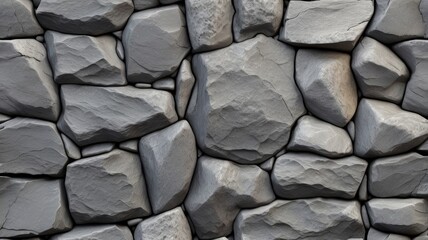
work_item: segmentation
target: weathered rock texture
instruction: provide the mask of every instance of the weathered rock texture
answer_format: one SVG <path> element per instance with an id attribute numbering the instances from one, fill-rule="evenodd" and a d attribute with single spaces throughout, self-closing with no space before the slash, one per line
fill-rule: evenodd
<path id="1" fill-rule="evenodd" d="M 35 17 L 33 5 L 31 1 L 27 0 L 4 0 L 0 2 L 0 7 L 1 11 L 0 18 L 0 39 L 13 38 L 28 37 L 32 37 L 38 35 L 43 34 L 43 31 Z"/>

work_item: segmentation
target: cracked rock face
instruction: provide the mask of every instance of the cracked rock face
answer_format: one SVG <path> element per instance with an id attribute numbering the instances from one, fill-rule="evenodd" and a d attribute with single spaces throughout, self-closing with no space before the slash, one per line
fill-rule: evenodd
<path id="1" fill-rule="evenodd" d="M 229 159 L 243 164 L 258 163 L 268 159 L 287 144 L 291 128 L 294 123 L 305 111 L 301 95 L 294 82 L 294 51 L 291 47 L 259 34 L 257 37 L 241 43 L 237 43 L 223 49 L 194 56 L 192 62 L 197 83 L 187 111 L 187 117 L 195 133 L 198 144 L 202 151 L 212 156 Z"/>
<path id="2" fill-rule="evenodd" d="M 103 240 L 107 239 L 124 240 L 133 240 L 132 234 L 128 227 L 123 226 L 119 225 L 96 225 L 92 226 L 78 226 L 74 227 L 71 231 L 53 236 L 50 240 Z"/>
<path id="3" fill-rule="evenodd" d="M 11 38 L 29 37 L 33 37 L 37 35 L 43 34 L 43 30 L 40 26 L 35 17 L 33 6 L 32 2 L 27 0 L 2 0 L 0 3 L 0 8 L 2 12 L 0 19 L 0 39 Z"/>

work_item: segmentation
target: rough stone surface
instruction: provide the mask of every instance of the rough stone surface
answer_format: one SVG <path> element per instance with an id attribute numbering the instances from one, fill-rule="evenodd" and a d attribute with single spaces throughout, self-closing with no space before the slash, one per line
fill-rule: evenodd
<path id="1" fill-rule="evenodd" d="M 379 231 L 373 228 L 370 228 L 368 232 L 367 239 L 368 240 L 411 240 L 409 237 L 396 234 L 386 233 Z"/>
<path id="2" fill-rule="evenodd" d="M 32 2 L 28 0 L 2 0 L 0 3 L 0 8 L 2 12 L 0 16 L 0 39 L 10 38 L 31 37 L 42 34 L 43 30 L 40 26 L 35 17 L 33 6 Z"/>
<path id="3" fill-rule="evenodd" d="M 158 6 L 160 4 L 159 1 L 160 0 L 133 0 L 134 4 L 134 6 L 135 10 L 139 11 L 142 10 Z"/>
<path id="4" fill-rule="evenodd" d="M 175 80 L 171 78 L 166 78 L 158 80 L 152 84 L 152 87 L 156 89 L 170 91 L 174 91 L 175 89 Z"/>
<path id="5" fill-rule="evenodd" d="M 336 239 L 364 238 L 365 232 L 360 213 L 360 204 L 356 201 L 348 201 L 329 199 L 315 198 L 313 199 L 304 199 L 289 201 L 281 200 L 277 200 L 268 205 L 253 209 L 242 210 L 237 217 L 234 226 L 235 240 L 257 240 L 262 239 L 266 240 L 283 239 L 303 240 Z"/>
<path id="6" fill-rule="evenodd" d="M 136 153 L 138 153 L 138 150 L 139 140 L 135 139 L 131 139 L 131 140 L 126 141 L 119 144 L 119 148 L 124 150 Z"/>
<path id="7" fill-rule="evenodd" d="M 352 73 L 350 65 L 350 55 L 344 53 L 318 50 L 302 49 L 297 52 L 296 61 L 296 82 L 302 93 L 308 110 L 317 117 L 323 120 L 338 126 L 343 127 L 350 121 L 354 114 L 357 107 L 358 96 L 357 95 L 357 88 Z"/>
<path id="8" fill-rule="evenodd" d="M 77 224 L 92 223 L 109 223 L 118 222 L 138 217 L 150 215 L 151 212 L 146 190 L 145 182 L 139 157 L 135 154 L 120 150 L 115 150 L 105 154 L 79 160 L 68 165 L 65 182 L 71 215 Z"/>
<path id="9" fill-rule="evenodd" d="M 76 160 L 81 158 L 81 153 L 79 147 L 70 139 L 65 135 L 61 133 L 61 138 L 63 142 L 64 148 L 66 153 L 69 158 Z"/>
<path id="10" fill-rule="evenodd" d="M 302 99 L 293 77 L 294 61 L 294 51 L 291 47 L 259 34 L 257 37 L 241 43 L 234 44 L 224 49 L 196 55 L 192 62 L 197 83 L 187 111 L 187 117 L 191 124 L 196 136 L 198 144 L 202 151 L 212 156 L 229 159 L 241 163 L 260 163 L 272 156 L 287 144 L 291 128 L 294 123 L 305 111 Z"/>
<path id="11" fill-rule="evenodd" d="M 138 82 L 151 83 L 158 79 L 168 76 L 178 69 L 179 65 L 190 49 L 186 28 L 186 22 L 184 14 L 177 5 L 172 5 L 159 8 L 150 9 L 135 13 L 131 17 L 124 31 L 122 39 L 124 45 L 127 71 L 128 81 L 134 83 Z"/>
<path id="12" fill-rule="evenodd" d="M 83 157 L 88 157 L 96 155 L 98 155 L 112 151 L 115 146 L 115 144 L 113 143 L 98 143 L 100 144 L 95 144 L 84 147 L 81 152 Z"/>
<path id="13" fill-rule="evenodd" d="M 176 80 L 175 104 L 176 102 L 177 113 L 180 118 L 184 118 L 193 87 L 195 83 L 195 78 L 192 71 L 190 62 L 186 59 L 182 61 Z"/>
<path id="14" fill-rule="evenodd" d="M 54 236 L 49 240 L 104 240 L 108 239 L 123 240 L 133 240 L 132 234 L 128 227 L 123 226 L 119 225 L 95 225 L 93 226 L 77 226 L 70 231 L 66 233 L 60 234 Z"/>

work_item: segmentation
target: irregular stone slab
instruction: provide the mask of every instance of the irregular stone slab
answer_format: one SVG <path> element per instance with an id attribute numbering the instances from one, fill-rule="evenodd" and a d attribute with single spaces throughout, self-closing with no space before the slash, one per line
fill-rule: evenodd
<path id="1" fill-rule="evenodd" d="M 147 239 L 154 240 L 173 239 L 178 240 L 192 240 L 192 233 L 189 224 L 185 215 L 180 206 L 171 210 L 144 220 L 140 223 L 138 225 L 134 233 L 134 240 L 143 240 Z"/>
<path id="2" fill-rule="evenodd" d="M 234 6 L 236 10 L 233 20 L 233 32 L 235 41 L 240 42 L 253 37 L 260 33 L 261 33 L 267 36 L 273 36 L 278 30 L 280 26 L 283 14 L 284 4 L 283 0 L 259 0 L 255 1 L 251 0 L 234 0 Z"/>
<path id="3" fill-rule="evenodd" d="M 396 105 L 391 103 L 376 100 L 366 99 L 362 99 L 357 110 L 355 121 L 356 133 L 354 145 L 354 153 L 362 158 L 366 157 L 370 158 L 379 157 L 397 154 L 405 152 L 421 144 L 428 136 L 428 120 L 417 114 L 405 111 L 400 108 Z"/>
<path id="4" fill-rule="evenodd" d="M 109 1 L 89 0 L 75 0 L 71 1 L 67 0 L 42 0 L 36 11 L 37 19 L 44 28 L 71 34 L 98 35 L 119 30 L 122 29 L 134 9 L 132 0 L 113 0 Z"/>
<path id="5" fill-rule="evenodd" d="M 47 58 L 46 51 L 42 43 L 32 39 L 19 39 L 17 40 L 0 40 L 0 70 L 1 74 L 0 81 L 0 112 L 5 114 L 14 115 L 18 115 L 38 118 L 51 121 L 56 121 L 60 112 L 60 105 L 57 87 L 53 81 L 50 67 Z"/>
<path id="6" fill-rule="evenodd" d="M 365 37 L 357 46 L 354 50 L 352 56 L 352 68 L 355 75 L 357 83 L 362 94 L 364 97 L 379 99 L 393 102 L 397 104 L 401 103 L 409 76 L 409 72 L 406 66 L 398 56 L 387 47 L 372 38 Z"/>
<path id="7" fill-rule="evenodd" d="M 232 4 L 232 0 L 220 0 L 216 1 L 206 0 L 185 0 L 186 16 L 188 26 L 189 36 L 193 51 L 198 52 L 207 51 L 226 47 L 233 42 L 232 25 L 232 21 L 234 13 L 234 9 Z"/>
<path id="8" fill-rule="evenodd" d="M 65 194 L 63 187 L 62 180 L 27 179 L 23 178 L 12 178 L 0 176 L 0 197 L 2 206 L 0 209 L 0 238 L 17 237 L 29 237 L 39 235 L 48 235 L 66 231 L 72 228 L 73 224 L 68 212 Z"/>
<path id="9" fill-rule="evenodd" d="M 428 138 L 424 143 L 420 145 L 417 149 L 418 152 L 424 155 L 428 155 Z"/>
<path id="10" fill-rule="evenodd" d="M 353 49 L 368 23 L 373 15 L 374 7 L 372 1 L 344 0 L 325 0 L 321 1 L 290 1 L 284 19 L 284 26 L 280 34 L 279 39 L 296 46 L 303 47 L 310 47 L 325 48 L 346 51 L 350 51 Z"/>
<path id="11" fill-rule="evenodd" d="M 135 139 L 131 139 L 131 140 L 126 141 L 119 144 L 119 148 L 124 150 L 136 153 L 138 153 L 138 150 L 139 140 Z"/>
<path id="12" fill-rule="evenodd" d="M 191 93 L 195 82 L 195 78 L 192 72 L 191 65 L 188 60 L 184 59 L 181 64 L 176 79 L 176 84 L 175 100 L 177 111 L 177 113 L 180 118 L 184 118 L 189 100 L 190 100 Z"/>
<path id="13" fill-rule="evenodd" d="M 129 139 L 139 137 L 146 134 L 169 125 L 178 119 L 175 110 L 173 97 L 169 92 L 147 89 L 138 89 L 130 86 L 122 87 L 101 87 L 70 85 L 63 85 L 61 88 L 61 97 L 64 110 L 59 120 L 58 125 L 59 129 L 80 146 L 106 141 L 119 142 Z"/>
<path id="14" fill-rule="evenodd" d="M 115 51 L 116 39 L 112 36 L 106 35 L 95 37 L 80 35 L 74 35 L 64 34 L 48 30 L 45 34 L 46 44 L 48 52 L 48 56 L 54 73 L 54 79 L 57 83 L 64 84 L 83 84 L 109 86 L 116 85 L 126 85 L 125 68 L 124 63 L 120 60 Z"/>
<path id="15" fill-rule="evenodd" d="M 308 153 L 286 153 L 278 158 L 275 162 L 271 177 L 273 188 L 276 194 L 280 197 L 287 199 L 318 197 L 332 197 L 350 199 L 354 198 L 363 179 L 367 166 L 367 162 L 354 156 L 334 160 Z"/>
<path id="16" fill-rule="evenodd" d="M 62 174 L 68 160 L 60 135 L 54 123 L 35 119 L 17 117 L 0 125 L 0 174 L 19 174 L 42 175 L 58 176 Z"/>
<path id="17" fill-rule="evenodd" d="M 365 231 L 360 214 L 360 204 L 356 201 L 347 201 L 331 199 L 313 198 L 315 199 L 303 199 L 291 201 L 277 200 L 268 205 L 253 209 L 248 209 L 242 210 L 236 218 L 234 226 L 235 240 L 255 240 L 262 239 L 266 240 L 283 239 L 307 240 L 328 239 L 337 239 L 364 238 Z"/>
<path id="18" fill-rule="evenodd" d="M 40 26 L 35 17 L 33 6 L 32 2 L 27 0 L 2 0 L 0 3 L 0 9 L 2 9 L 2 14 L 0 17 L 0 39 L 10 38 L 33 37 L 37 35 L 43 34 L 43 30 Z"/>
<path id="19" fill-rule="evenodd" d="M 71 215 L 77 224 L 94 223 L 111 223 L 123 221 L 134 218 L 150 215 L 151 211 L 139 157 L 135 154 L 120 150 L 115 150 L 105 154 L 79 160 L 68 165 L 65 182 Z"/>
<path id="20" fill-rule="evenodd" d="M 166 78 L 158 80 L 152 84 L 152 87 L 156 89 L 170 91 L 174 91 L 175 89 L 175 80 L 171 78 Z"/>
<path id="21" fill-rule="evenodd" d="M 112 151 L 114 149 L 115 145 L 114 143 L 98 143 L 100 144 L 95 144 L 87 146 L 82 149 L 82 156 L 84 157 L 88 157 L 98 155 Z"/>
<path id="22" fill-rule="evenodd" d="M 422 197 L 420 198 L 428 197 L 428 156 L 423 156 L 417 153 L 409 153 L 395 156 L 376 159 L 370 166 L 368 173 L 369 175 L 369 190 L 372 195 L 378 197 Z"/>
<path id="23" fill-rule="evenodd" d="M 297 52 L 296 63 L 296 82 L 302 92 L 306 106 L 310 112 L 318 118 L 343 128 L 351 119 L 356 111 L 358 98 L 357 93 L 357 88 L 355 83 L 350 65 L 350 55 L 343 53 L 319 50 L 301 49 Z M 330 2 L 328 1 L 316 1 L 319 2 Z"/>
<path id="24" fill-rule="evenodd" d="M 65 151 L 68 157 L 72 159 L 76 160 L 81 158 L 81 153 L 79 147 L 70 139 L 65 135 L 61 133 L 61 137 L 64 145 Z"/>
<path id="25" fill-rule="evenodd" d="M 366 205 L 372 227 L 382 231 L 406 235 L 417 235 L 428 229 L 428 201 L 424 199 L 411 198 L 403 199 L 399 199 L 397 198 L 393 199 L 373 199 L 367 202 Z"/>
<path id="26" fill-rule="evenodd" d="M 185 201 L 185 206 L 199 238 L 203 239 L 207 239 L 219 237 L 227 235 L 231 233 L 234 220 L 241 208 L 252 208 L 267 204 L 273 201 L 275 197 L 270 184 L 268 173 L 253 165 L 240 165 L 227 161 L 203 156 L 199 158 L 190 190 Z"/>
<path id="27" fill-rule="evenodd" d="M 370 24 L 367 29 L 366 34 L 384 43 L 388 44 L 416 38 L 423 38 L 424 36 L 425 28 L 421 12 L 420 13 L 419 6 L 422 0 L 411 0 L 407 1 L 395 0 L 376 0 L 376 11 Z"/>
<path id="28" fill-rule="evenodd" d="M 247 41 L 235 44 L 220 50 L 195 55 L 192 61 L 194 72 L 197 82 L 187 110 L 187 118 L 191 124 L 196 136 L 199 148 L 209 155 L 227 159 L 246 164 L 256 164 L 267 160 L 287 144 L 292 125 L 305 111 L 302 98 L 294 80 L 294 51 L 291 47 L 263 35 L 259 35 Z"/>
<path id="29" fill-rule="evenodd" d="M 411 111 L 416 112 L 428 118 L 428 86 L 426 77 L 428 73 L 428 40 L 412 40 L 406 42 L 400 43 L 394 46 L 393 45 L 393 50 L 404 60 L 409 67 L 412 73 L 406 89 L 405 94 L 402 105 L 403 109 Z"/>
<path id="30" fill-rule="evenodd" d="M 298 120 L 290 139 L 289 143 L 287 146 L 287 150 L 297 151 L 310 152 L 333 158 L 343 157 L 352 154 L 353 150 L 352 145 L 353 144 L 347 132 L 343 129 L 317 119 L 317 118 L 308 115 L 302 117 Z"/>
<path id="31" fill-rule="evenodd" d="M 373 228 L 370 228 L 368 232 L 367 239 L 368 240 L 381 240 L 379 239 L 386 240 L 411 240 L 409 237 L 396 234 L 386 233 L 379 231 Z"/>
<path id="32" fill-rule="evenodd" d="M 77 226 L 70 231 L 66 233 L 56 235 L 50 238 L 50 240 L 89 240 L 87 239 L 96 240 L 114 239 L 117 240 L 133 240 L 132 234 L 129 228 L 124 226 L 118 225 L 96 225 L 90 226 Z"/>
<path id="33" fill-rule="evenodd" d="M 177 70 L 181 62 L 190 50 L 190 44 L 187 36 L 185 16 L 177 4 L 168 6 L 141 11 L 133 14 L 128 22 L 123 34 L 122 39 L 124 45 L 127 71 L 128 82 L 135 83 L 140 82 L 147 83 L 151 83 L 158 79 L 168 76 Z"/>
<path id="34" fill-rule="evenodd" d="M 180 205 L 184 200 L 189 189 L 197 159 L 197 154 L 195 137 L 190 126 L 187 121 L 183 120 L 161 130 L 142 137 L 139 143 L 140 155 L 148 187 L 149 196 L 154 214 L 169 210 Z"/>

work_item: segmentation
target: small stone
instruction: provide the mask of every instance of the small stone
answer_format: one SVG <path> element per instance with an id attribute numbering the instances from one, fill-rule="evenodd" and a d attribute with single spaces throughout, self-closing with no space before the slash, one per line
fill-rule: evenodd
<path id="1" fill-rule="evenodd" d="M 139 223 L 143 221 L 143 218 L 136 218 L 134 219 L 128 220 L 127 223 L 128 226 L 131 227 L 137 226 Z"/>
<path id="2" fill-rule="evenodd" d="M 152 84 L 152 87 L 155 89 L 170 91 L 174 91 L 175 89 L 175 80 L 171 78 L 166 78 L 158 80 Z"/>
<path id="3" fill-rule="evenodd" d="M 0 39 L 13 38 L 33 37 L 43 33 L 43 30 L 40 26 L 35 17 L 33 6 L 32 2 L 28 0 L 2 0 L 0 3 L 0 8 L 2 12 L 0 16 Z"/>
<path id="4" fill-rule="evenodd" d="M 368 240 L 411 240 L 409 237 L 396 234 L 386 233 L 379 231 L 373 228 L 370 228 L 368 232 L 367 239 Z"/>
<path id="5" fill-rule="evenodd" d="M 140 88 L 144 89 L 148 88 L 152 88 L 152 84 L 144 83 L 136 83 L 135 86 L 136 88 Z"/>
<path id="6" fill-rule="evenodd" d="M 369 198 L 368 192 L 368 188 L 367 175 L 364 175 L 364 177 L 361 183 L 360 187 L 358 191 L 358 200 L 363 201 L 367 201 Z"/>
<path id="7" fill-rule="evenodd" d="M 50 240 L 103 240 L 107 239 L 124 240 L 133 240 L 132 234 L 128 227 L 119 225 L 95 225 L 91 226 L 77 226 L 70 231 L 69 232 L 56 235 L 50 238 Z"/>
<path id="8" fill-rule="evenodd" d="M 119 148 L 124 150 L 136 153 L 138 153 L 138 146 L 139 140 L 137 139 L 133 139 L 126 141 L 119 144 Z"/>
<path id="9" fill-rule="evenodd" d="M 12 117 L 7 115 L 3 114 L 0 113 L 0 124 L 5 122 L 11 119 L 12 119 Z"/>
<path id="10" fill-rule="evenodd" d="M 121 29 L 120 31 L 116 31 L 112 33 L 116 38 L 121 39 L 122 39 L 122 36 L 123 32 Z M 133 1 L 135 2 L 136 0 Z"/>
<path id="11" fill-rule="evenodd" d="M 100 144 L 95 144 L 87 146 L 83 148 L 82 149 L 82 157 L 88 157 L 98 155 L 112 151 L 114 149 L 115 145 L 114 143 L 98 143 Z"/>
<path id="12" fill-rule="evenodd" d="M 133 0 L 134 4 L 135 10 L 139 11 L 154 7 L 160 5 L 159 0 Z"/>
<path id="13" fill-rule="evenodd" d="M 370 228 L 370 224 L 368 215 L 367 210 L 364 204 L 361 208 L 361 214 L 363 222 L 365 228 L 368 229 Z"/>
<path id="14" fill-rule="evenodd" d="M 121 41 L 117 41 L 116 44 L 116 52 L 118 57 L 122 60 L 124 60 L 124 58 L 125 58 L 123 45 Z"/>
<path id="15" fill-rule="evenodd" d="M 258 166 L 262 169 L 269 172 L 272 170 L 275 160 L 275 157 L 271 157 L 271 158 L 267 160 Z"/>
<path id="16" fill-rule="evenodd" d="M 355 138 L 355 125 L 353 121 L 350 121 L 347 125 L 346 129 L 348 133 L 352 140 L 353 142 Z"/>
<path id="17" fill-rule="evenodd" d="M 61 137 L 64 145 L 65 151 L 68 157 L 72 159 L 77 160 L 81 158 L 81 153 L 79 147 L 70 139 L 65 135 L 61 133 Z"/>
<path id="18" fill-rule="evenodd" d="M 42 35 L 40 35 L 36 37 L 36 40 L 42 43 L 44 42 L 44 36 Z"/>
<path id="19" fill-rule="evenodd" d="M 424 155 L 428 155 L 428 138 L 426 141 L 419 146 L 416 150 L 420 153 Z"/>
<path id="20" fill-rule="evenodd" d="M 195 83 L 195 78 L 192 72 L 191 65 L 188 60 L 184 59 L 181 64 L 176 79 L 176 87 L 175 98 L 177 113 L 180 118 L 184 118 L 186 112 L 187 106 L 189 102 L 192 90 Z"/>

